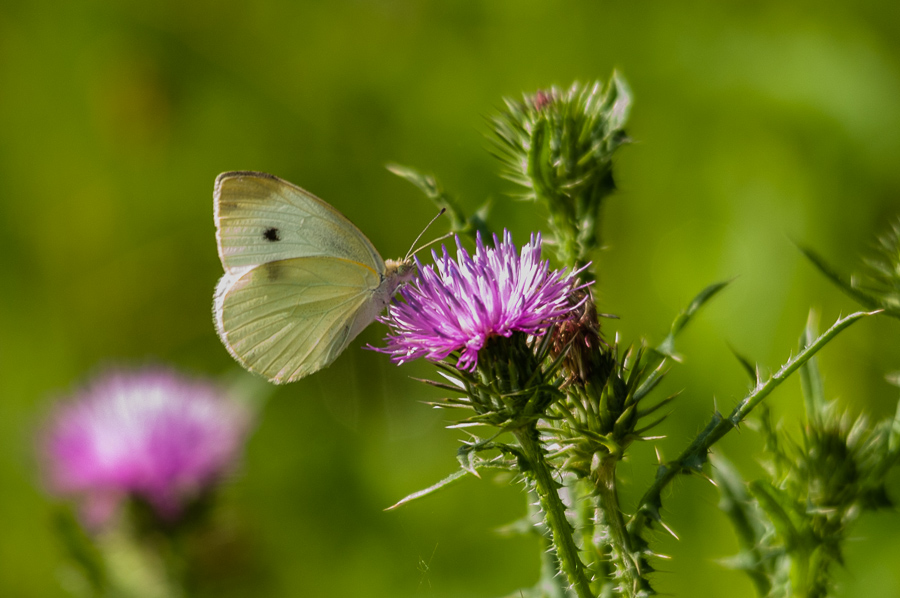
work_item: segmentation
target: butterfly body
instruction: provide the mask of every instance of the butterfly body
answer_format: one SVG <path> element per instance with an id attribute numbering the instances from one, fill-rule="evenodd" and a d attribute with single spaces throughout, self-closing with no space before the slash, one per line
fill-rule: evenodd
<path id="1" fill-rule="evenodd" d="M 408 260 L 385 262 L 366 236 L 345 217 L 327 203 L 295 185 L 271 175 L 255 172 L 226 172 L 217 177 L 213 196 L 218 250 L 225 272 L 217 286 L 214 298 L 214 319 L 218 334 L 229 352 L 245 367 L 278 383 L 292 382 L 331 364 L 355 337 L 378 316 L 391 299 L 399 286 L 415 276 L 415 266 Z"/>

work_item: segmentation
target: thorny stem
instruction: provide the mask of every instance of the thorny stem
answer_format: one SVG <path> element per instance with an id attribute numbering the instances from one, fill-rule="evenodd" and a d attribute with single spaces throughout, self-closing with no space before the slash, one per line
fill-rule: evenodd
<path id="1" fill-rule="evenodd" d="M 536 423 L 530 423 L 513 431 L 526 460 L 526 474 L 533 482 L 541 507 L 544 512 L 554 547 L 562 569 L 579 598 L 594 598 L 588 579 L 585 575 L 584 566 L 578 554 L 578 549 L 573 538 L 573 529 L 566 517 L 566 509 L 558 493 L 559 483 L 553 479 L 552 471 L 545 458 L 544 450 L 539 441 Z"/>
<path id="2" fill-rule="evenodd" d="M 589 480 L 569 475 L 566 480 L 568 489 L 572 498 L 572 505 L 575 515 L 575 525 L 579 533 L 581 550 L 583 561 L 590 574 L 592 581 L 603 580 L 602 584 L 608 584 L 612 578 L 612 566 L 604 550 L 600 548 L 604 542 L 596 535 L 602 531 L 597 520 L 597 510 L 593 507 L 593 502 L 585 499 L 593 490 L 593 485 Z M 602 585 L 598 594 L 604 595 Z"/>
<path id="3" fill-rule="evenodd" d="M 618 566 L 621 579 L 619 589 L 624 597 L 629 598 L 647 595 L 643 590 L 649 589 L 648 584 L 642 575 L 640 560 L 632 545 L 631 537 L 626 527 L 625 521 L 619 506 L 615 470 L 616 460 L 612 458 L 604 459 L 594 476 L 594 491 L 599 497 L 598 508 L 609 534 L 609 542 L 613 552 L 612 557 Z"/>
<path id="4" fill-rule="evenodd" d="M 673 461 L 660 465 L 654 482 L 641 498 L 637 512 L 633 515 L 628 525 L 630 533 L 634 535 L 640 534 L 650 519 L 659 520 L 658 510 L 662 490 L 679 474 L 699 470 L 705 460 L 711 446 L 731 430 L 737 427 L 757 405 L 779 385 L 836 336 L 840 332 L 854 322 L 862 318 L 880 312 L 856 312 L 838 321 L 829 329 L 790 360 L 764 383 L 760 381 L 751 393 L 746 396 L 733 410 L 729 416 L 725 417 L 717 411 L 710 422 L 682 453 L 678 458 Z"/>
<path id="5" fill-rule="evenodd" d="M 537 495 L 533 488 L 528 488 L 526 494 L 528 501 L 528 516 L 537 531 L 541 547 L 541 575 L 539 586 L 542 595 L 548 598 L 565 598 L 567 594 L 565 579 L 559 575 L 560 565 L 556 554 L 553 548 L 552 541 L 541 510 L 536 500 Z"/>

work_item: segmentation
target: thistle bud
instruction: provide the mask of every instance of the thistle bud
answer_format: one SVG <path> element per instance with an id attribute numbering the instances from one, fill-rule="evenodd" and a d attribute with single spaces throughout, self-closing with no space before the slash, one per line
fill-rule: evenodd
<path id="1" fill-rule="evenodd" d="M 505 109 L 492 119 L 498 156 L 505 164 L 504 176 L 524 188 L 523 198 L 544 203 L 549 207 L 551 225 L 560 259 L 565 265 L 579 267 L 588 262 L 588 253 L 599 246 L 597 233 L 599 212 L 603 199 L 616 189 L 612 174 L 612 157 L 616 149 L 629 141 L 624 130 L 631 103 L 630 91 L 622 78 L 615 73 L 606 88 L 599 82 L 585 86 L 575 82 L 567 91 L 554 87 L 525 96 L 522 101 L 506 100 Z"/>

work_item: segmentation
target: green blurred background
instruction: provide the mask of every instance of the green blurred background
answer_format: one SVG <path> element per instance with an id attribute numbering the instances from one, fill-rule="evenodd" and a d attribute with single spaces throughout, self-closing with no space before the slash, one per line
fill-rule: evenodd
<path id="1" fill-rule="evenodd" d="M 511 201 L 488 148 L 486 119 L 502 101 L 550 85 L 604 79 L 618 68 L 632 85 L 635 101 L 629 132 L 636 142 L 619 153 L 616 172 L 620 190 L 608 203 L 603 229 L 607 249 L 596 256 L 600 309 L 622 317 L 605 325 L 625 341 L 660 340 L 674 315 L 708 282 L 738 277 L 682 336 L 685 363 L 672 372 L 663 391 L 685 390 L 658 446 L 672 457 L 708 419 L 714 404 L 729 409 L 748 388 L 728 345 L 774 369 L 789 357 L 811 306 L 821 310 L 824 325 L 856 308 L 803 260 L 791 240 L 809 243 L 847 272 L 900 209 L 900 4 L 893 0 L 848 2 L 615 2 L 591 0 L 413 2 L 408 0 L 212 2 L 0 1 L 0 596 L 62 596 L 58 578 L 63 552 L 49 525 L 54 503 L 40 488 L 32 437 L 50 403 L 106 364 L 165 362 L 190 372 L 251 382 L 222 348 L 211 323 L 211 295 L 221 269 L 215 249 L 211 194 L 215 175 L 233 169 L 265 170 L 295 182 L 331 202 L 357 223 L 387 258 L 401 255 L 434 211 L 413 187 L 383 169 L 391 161 L 433 172 L 471 210 L 493 197 L 492 226 L 510 228 L 519 242 L 543 224 L 529 206 Z M 381 509 L 454 470 L 458 434 L 443 428 L 449 416 L 419 403 L 436 395 L 409 377 L 432 374 L 426 363 L 398 368 L 361 345 L 379 342 L 384 327 L 375 324 L 330 369 L 272 393 L 218 516 L 227 537 L 209 559 L 210 596 L 499 597 L 536 581 L 538 557 L 534 541 L 493 532 L 526 512 L 520 488 L 503 479 L 471 480 L 394 513 Z M 693 477 L 672 485 L 665 518 L 682 539 L 658 538 L 655 547 L 674 558 L 659 564 L 658 589 L 673 596 L 750 597 L 751 583 L 715 562 L 737 550 L 711 484 Z M 891 414 L 899 393 L 883 376 L 900 368 L 900 324 L 883 318 L 856 324 L 821 354 L 827 392 L 854 413 Z M 838 596 L 900 596 L 900 517 L 887 513 L 864 518 L 849 549 Z M 642 444 L 622 470 L 626 509 L 653 476 L 653 447 Z M 752 431 L 729 436 L 719 450 L 755 476 L 761 445 Z M 768 400 L 790 430 L 802 412 L 799 383 L 793 379 Z"/>

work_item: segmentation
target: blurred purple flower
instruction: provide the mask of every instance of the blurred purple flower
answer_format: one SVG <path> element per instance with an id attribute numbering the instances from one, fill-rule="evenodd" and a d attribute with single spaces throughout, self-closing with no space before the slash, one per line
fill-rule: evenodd
<path id="1" fill-rule="evenodd" d="M 56 407 L 41 438 L 49 486 L 56 494 L 80 497 L 86 523 L 94 527 L 101 526 L 111 518 L 124 498 L 134 496 L 144 500 L 162 520 L 175 521 L 190 501 L 207 491 L 232 467 L 239 456 L 249 427 L 249 412 L 224 395 L 223 390 L 206 381 L 191 379 L 161 367 L 133 371 L 113 371 L 97 377 L 70 400 Z"/>
<path id="2" fill-rule="evenodd" d="M 516 330 L 532 335 L 541 335 L 552 325 L 567 318 L 581 302 L 569 300 L 571 293 L 587 285 L 578 285 L 577 272 L 550 271 L 548 261 L 541 261 L 541 236 L 536 234 L 518 253 L 508 231 L 504 231 L 502 243 L 494 234 L 494 248 L 485 247 L 479 234 L 475 254 L 471 258 L 457 239 L 457 260 L 452 260 L 444 246 L 442 256 L 432 253 L 436 265 L 424 267 L 417 261 L 419 275 L 413 284 L 402 289 L 401 294 L 404 301 L 391 304 L 385 317 L 380 319 L 392 329 L 386 338 L 387 347 L 375 349 L 390 355 L 393 361 L 401 363 L 421 357 L 437 362 L 460 349 L 457 368 L 473 371 L 477 365 L 478 352 L 492 336 L 510 337 Z"/>

